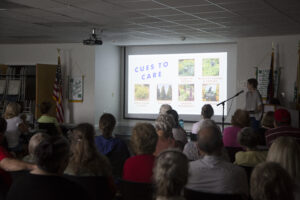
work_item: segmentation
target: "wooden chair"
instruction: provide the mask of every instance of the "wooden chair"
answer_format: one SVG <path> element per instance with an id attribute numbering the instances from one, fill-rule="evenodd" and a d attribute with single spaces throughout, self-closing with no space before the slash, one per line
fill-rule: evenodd
<path id="1" fill-rule="evenodd" d="M 242 195 L 238 194 L 218 194 L 208 193 L 192 190 L 185 188 L 184 191 L 184 195 L 186 199 L 187 200 L 242 200 L 244 199 Z"/>
<path id="2" fill-rule="evenodd" d="M 121 199 L 124 200 L 153 200 L 154 188 L 153 184 L 149 183 L 144 183 L 134 182 L 122 180 L 120 181 L 120 185 Z"/>
<path id="3" fill-rule="evenodd" d="M 101 199 L 106 200 L 110 200 L 114 199 L 115 193 L 110 182 L 108 178 L 103 176 L 78 176 L 64 175 L 64 177 L 78 184 L 84 188 L 87 192 L 92 200 Z"/>

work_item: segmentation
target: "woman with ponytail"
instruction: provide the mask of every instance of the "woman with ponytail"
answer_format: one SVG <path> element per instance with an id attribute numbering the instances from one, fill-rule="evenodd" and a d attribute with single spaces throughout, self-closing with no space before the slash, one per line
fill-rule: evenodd
<path id="1" fill-rule="evenodd" d="M 58 136 L 56 137 L 51 137 L 47 138 L 40 143 L 36 148 L 34 152 L 37 167 L 28 174 L 24 176 L 19 178 L 11 187 L 8 193 L 7 200 L 19 200 L 23 199 L 38 200 L 42 199 L 45 200 L 63 200 L 70 199 L 75 200 L 90 199 L 88 195 L 81 187 L 74 183 L 66 179 L 61 176 L 63 173 L 68 163 L 69 153 L 69 145 L 67 140 L 62 137 Z"/>

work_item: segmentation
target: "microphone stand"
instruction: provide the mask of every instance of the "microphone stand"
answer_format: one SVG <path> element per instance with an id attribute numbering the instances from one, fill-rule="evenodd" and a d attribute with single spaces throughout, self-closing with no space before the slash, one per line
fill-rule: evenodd
<path id="1" fill-rule="evenodd" d="M 242 93 L 244 92 L 238 92 L 238 93 L 231 97 L 217 104 L 217 106 L 222 105 L 222 133 L 224 131 L 224 127 L 225 117 L 224 115 L 225 103 L 230 100 L 238 96 Z"/>

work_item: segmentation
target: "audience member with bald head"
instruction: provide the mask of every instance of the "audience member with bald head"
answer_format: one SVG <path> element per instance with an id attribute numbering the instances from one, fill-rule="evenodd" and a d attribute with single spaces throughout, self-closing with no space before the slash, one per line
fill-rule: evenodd
<path id="1" fill-rule="evenodd" d="M 189 173 L 189 177 L 188 184 L 185 186 L 189 189 L 203 192 L 221 194 L 239 194 L 247 196 L 248 194 L 248 186 L 247 179 L 245 171 L 241 168 L 232 164 L 224 159 L 222 155 L 223 143 L 220 129 L 215 124 L 210 126 L 205 126 L 200 129 L 198 133 L 197 145 L 200 152 L 203 156 L 203 158 L 195 161 L 190 162 Z"/>

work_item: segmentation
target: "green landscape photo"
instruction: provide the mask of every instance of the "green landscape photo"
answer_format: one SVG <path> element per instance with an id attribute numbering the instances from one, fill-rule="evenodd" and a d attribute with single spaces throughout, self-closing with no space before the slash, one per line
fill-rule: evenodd
<path id="1" fill-rule="evenodd" d="M 179 71 L 178 75 L 181 76 L 194 76 L 195 60 L 196 59 L 180 59 L 179 62 Z"/>
<path id="2" fill-rule="evenodd" d="M 135 84 L 135 100 L 138 101 L 145 101 L 149 100 L 149 84 Z"/>
<path id="3" fill-rule="evenodd" d="M 204 58 L 202 61 L 202 75 L 205 76 L 219 76 L 220 67 L 219 58 Z"/>
<path id="4" fill-rule="evenodd" d="M 179 101 L 194 101 L 194 84 L 185 84 L 183 85 L 179 85 L 178 87 L 179 97 Z"/>

